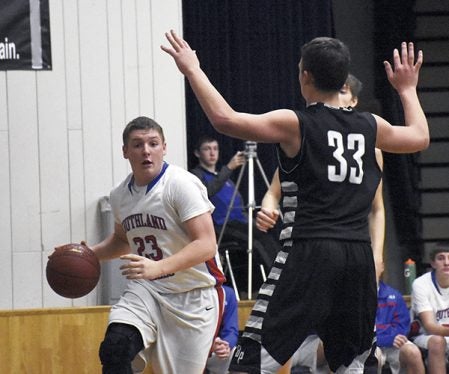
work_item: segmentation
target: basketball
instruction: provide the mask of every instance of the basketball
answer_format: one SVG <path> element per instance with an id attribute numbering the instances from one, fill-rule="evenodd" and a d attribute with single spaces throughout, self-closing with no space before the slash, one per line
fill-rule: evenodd
<path id="1" fill-rule="evenodd" d="M 49 286 L 59 295 L 68 298 L 78 298 L 86 295 L 94 289 L 99 280 L 101 272 L 100 264 L 94 252 L 84 244 L 79 244 L 71 243 L 57 248 L 49 257 L 46 268 L 46 276 Z"/>

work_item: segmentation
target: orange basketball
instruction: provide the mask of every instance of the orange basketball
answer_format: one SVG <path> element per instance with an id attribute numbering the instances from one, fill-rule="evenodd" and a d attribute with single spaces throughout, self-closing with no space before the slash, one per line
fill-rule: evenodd
<path id="1" fill-rule="evenodd" d="M 93 251 L 84 244 L 71 243 L 57 248 L 54 253 L 49 256 L 46 268 L 46 274 L 47 280 L 50 286 L 58 295 L 69 298 L 78 298 L 86 295 L 94 289 L 99 280 L 101 272 L 100 264 L 97 257 Z"/>

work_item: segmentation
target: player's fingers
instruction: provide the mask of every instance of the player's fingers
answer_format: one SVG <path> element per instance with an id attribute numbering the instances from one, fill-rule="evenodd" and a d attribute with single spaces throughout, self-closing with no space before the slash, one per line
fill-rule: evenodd
<path id="1" fill-rule="evenodd" d="M 402 42 L 401 45 L 401 63 L 404 64 L 408 63 L 408 49 L 407 44 L 406 42 Z"/>
<path id="2" fill-rule="evenodd" d="M 187 42 L 181 37 L 173 30 L 170 31 L 170 32 L 172 39 L 176 42 L 176 46 L 175 49 L 178 48 L 177 51 L 183 47 L 190 48 Z"/>
<path id="3" fill-rule="evenodd" d="M 142 259 L 142 257 L 138 255 L 134 254 L 127 254 L 125 255 L 120 256 L 121 261 L 122 260 L 137 261 L 138 261 Z"/>
<path id="4" fill-rule="evenodd" d="M 423 54 L 422 50 L 419 50 L 418 53 L 418 57 L 416 62 L 414 66 L 414 67 L 416 67 L 414 68 L 419 70 L 421 68 L 423 61 Z"/>
<path id="5" fill-rule="evenodd" d="M 260 225 L 260 224 L 256 222 L 256 226 L 258 230 L 263 232 L 267 232 L 267 228 L 262 225 Z"/>
<path id="6" fill-rule="evenodd" d="M 179 50 L 179 44 L 176 39 L 175 36 L 175 34 L 173 30 L 170 30 L 170 32 L 166 32 L 165 35 L 166 38 L 172 47 L 173 47 L 174 51 L 178 52 Z M 163 47 L 163 51 L 164 50 L 169 53 L 170 53 L 170 48 Z"/>
<path id="7" fill-rule="evenodd" d="M 396 70 L 401 64 L 400 56 L 399 53 L 398 49 L 394 49 L 393 54 L 393 60 L 394 70 Z"/>
<path id="8" fill-rule="evenodd" d="M 408 43 L 408 64 L 413 67 L 415 58 L 414 50 L 414 46 L 412 42 Z"/>
<path id="9" fill-rule="evenodd" d="M 393 76 L 393 72 L 391 64 L 387 61 L 384 61 L 384 65 L 387 77 L 390 80 Z"/>

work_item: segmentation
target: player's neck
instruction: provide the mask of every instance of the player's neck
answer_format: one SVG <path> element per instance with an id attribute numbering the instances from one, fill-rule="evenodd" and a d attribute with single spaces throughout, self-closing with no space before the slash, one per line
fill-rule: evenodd
<path id="1" fill-rule="evenodd" d="M 314 103 L 318 103 L 318 102 L 326 104 L 333 107 L 340 107 L 340 103 L 339 94 L 338 92 L 324 92 L 316 90 L 315 91 L 310 93 L 310 94 L 307 98 L 307 106 L 308 106 Z"/>

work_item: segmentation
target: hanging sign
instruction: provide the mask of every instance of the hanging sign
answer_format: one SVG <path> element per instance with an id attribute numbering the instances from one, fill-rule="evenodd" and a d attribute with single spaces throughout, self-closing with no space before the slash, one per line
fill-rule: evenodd
<path id="1" fill-rule="evenodd" d="M 51 54 L 50 31 L 49 8 L 48 0 L 0 0 L 0 70 L 51 70 Z"/>

